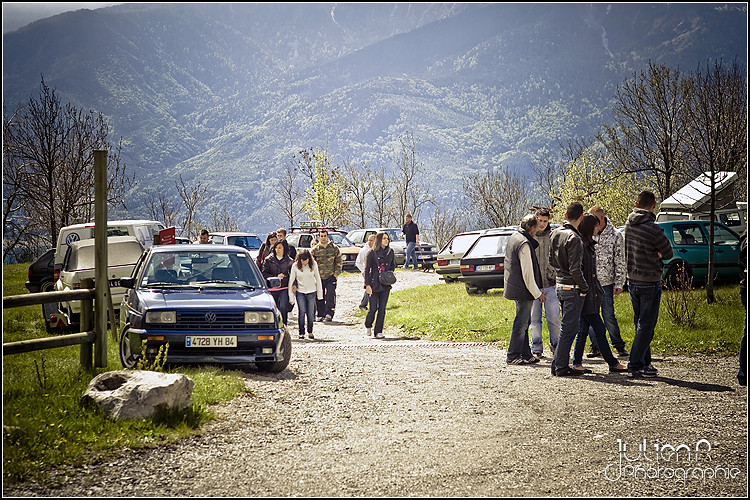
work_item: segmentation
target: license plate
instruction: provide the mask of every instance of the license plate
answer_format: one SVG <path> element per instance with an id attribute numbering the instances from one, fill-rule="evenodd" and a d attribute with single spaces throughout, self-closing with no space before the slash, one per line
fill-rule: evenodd
<path id="1" fill-rule="evenodd" d="M 119 287 L 120 285 L 120 279 L 111 279 L 113 280 L 109 280 L 109 286 L 112 287 Z"/>
<path id="2" fill-rule="evenodd" d="M 495 266 L 493 265 L 480 265 L 476 266 L 476 268 L 477 271 L 493 271 L 495 270 Z"/>
<path id="3" fill-rule="evenodd" d="M 450 265 L 460 265 L 460 260 L 450 260 Z"/>
<path id="4" fill-rule="evenodd" d="M 190 347 L 203 348 L 237 348 L 237 336 L 185 336 L 185 347 L 192 348 Z"/>

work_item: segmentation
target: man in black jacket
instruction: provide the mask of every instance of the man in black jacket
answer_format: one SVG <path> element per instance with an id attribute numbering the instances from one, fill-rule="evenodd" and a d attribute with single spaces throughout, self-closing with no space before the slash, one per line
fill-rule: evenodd
<path id="1" fill-rule="evenodd" d="M 573 202 L 567 208 L 565 216 L 567 223 L 551 233 L 550 263 L 556 271 L 556 292 L 561 306 L 562 314 L 560 337 L 551 366 L 552 376 L 572 376 L 581 375 L 583 371 L 572 369 L 569 365 L 570 351 L 579 327 L 581 312 L 588 287 L 582 271 L 583 242 L 577 228 L 583 218 L 584 213 L 583 206 L 578 202 Z"/>
<path id="2" fill-rule="evenodd" d="M 657 371 L 651 363 L 651 351 L 650 346 L 658 318 L 662 289 L 663 260 L 670 260 L 673 255 L 672 247 L 662 228 L 655 221 L 656 217 L 654 211 L 656 204 L 655 195 L 649 191 L 642 191 L 637 197 L 635 209 L 629 214 L 624 231 L 627 268 L 628 288 L 634 313 L 635 325 L 635 334 L 628 365 L 628 372 L 634 377 L 657 377 Z"/>

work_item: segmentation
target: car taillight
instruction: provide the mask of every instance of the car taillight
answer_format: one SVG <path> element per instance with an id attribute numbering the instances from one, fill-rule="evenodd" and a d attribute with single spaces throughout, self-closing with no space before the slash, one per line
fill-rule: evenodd
<path id="1" fill-rule="evenodd" d="M 437 265 L 440 266 L 444 266 L 448 265 L 448 260 L 444 260 L 441 259 L 437 260 Z"/>
<path id="2" fill-rule="evenodd" d="M 462 271 L 466 271 L 471 272 L 475 271 L 475 266 L 473 265 L 460 265 L 460 270 Z"/>
<path id="3" fill-rule="evenodd" d="M 54 280 L 56 283 L 59 279 L 60 275 L 60 271 L 59 269 L 55 269 L 53 273 Z"/>
<path id="4" fill-rule="evenodd" d="M 496 263 L 495 265 L 495 269 L 496 271 L 500 271 L 504 270 L 504 265 L 500 263 Z"/>

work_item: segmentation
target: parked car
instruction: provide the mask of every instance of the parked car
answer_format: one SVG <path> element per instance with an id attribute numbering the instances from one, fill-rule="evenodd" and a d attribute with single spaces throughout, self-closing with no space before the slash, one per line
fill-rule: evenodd
<path id="1" fill-rule="evenodd" d="M 346 237 L 346 233 L 332 228 L 324 228 L 328 231 L 329 239 L 340 249 L 342 256 L 343 269 L 349 271 L 356 271 L 356 259 L 360 248 L 356 246 Z M 287 235 L 286 241 L 296 249 L 303 248 L 310 248 L 318 243 L 318 228 L 293 228 Z"/>
<path id="2" fill-rule="evenodd" d="M 134 236 L 144 248 L 152 247 L 154 235 L 165 228 L 163 224 L 157 221 L 149 220 L 115 220 L 107 222 L 107 236 Z M 65 226 L 59 231 L 55 251 L 55 267 L 53 272 L 55 281 L 59 278 L 58 274 L 62 266 L 68 245 L 76 241 L 93 240 L 95 226 L 93 222 Z"/>
<path id="3" fill-rule="evenodd" d="M 50 248 L 29 266 L 28 275 L 28 279 L 25 283 L 26 288 L 32 293 L 55 291 L 54 276 L 54 262 L 55 248 Z"/>
<path id="4" fill-rule="evenodd" d="M 254 259 L 256 259 L 263 242 L 261 240 L 256 234 L 239 232 L 216 232 L 208 234 L 213 244 L 226 244 L 239 246 L 245 248 L 250 252 Z"/>
<path id="5" fill-rule="evenodd" d="M 360 248 L 366 244 L 370 235 L 380 232 L 386 232 L 390 240 L 390 246 L 393 250 L 397 265 L 403 265 L 405 261 L 405 257 L 406 241 L 401 228 L 368 228 L 350 231 L 346 236 L 354 244 Z M 437 261 L 437 249 L 434 245 L 420 238 L 420 245 L 417 251 L 417 257 L 420 264 L 426 269 L 433 268 Z"/>
<path id="6" fill-rule="evenodd" d="M 488 230 L 477 238 L 464 254 L 460 261 L 460 269 L 461 275 L 457 279 L 464 283 L 468 294 L 486 293 L 488 289 L 504 287 L 504 256 L 509 238 L 517 229 L 517 227 L 505 227 Z"/>
<path id="7" fill-rule="evenodd" d="M 708 265 L 710 225 L 709 220 L 682 220 L 678 221 L 657 222 L 663 229 L 672 246 L 673 252 L 673 258 L 664 261 L 663 278 L 667 286 L 673 287 L 679 284 L 681 277 L 681 268 L 683 268 L 687 278 L 692 278 L 694 283 L 706 283 L 708 272 Z M 739 235 L 723 224 L 714 222 L 714 276 L 717 281 L 739 281 Z"/>
<path id="8" fill-rule="evenodd" d="M 125 290 L 120 286 L 120 278 L 130 276 L 143 251 L 143 245 L 133 236 L 116 236 L 107 238 L 107 276 L 109 280 L 110 294 L 113 305 L 117 308 L 123 296 Z M 95 239 L 87 239 L 80 241 L 72 242 L 67 248 L 58 280 L 55 285 L 57 291 L 64 291 L 80 289 L 82 278 L 95 278 Z M 51 325 L 52 327 L 77 326 L 80 321 L 81 302 L 77 300 L 58 303 L 58 320 L 63 320 L 64 324 Z"/>
<path id="9" fill-rule="evenodd" d="M 457 281 L 459 276 L 461 276 L 460 267 L 460 260 L 466 251 L 485 230 L 478 230 L 459 233 L 453 236 L 438 253 L 436 257 L 436 265 L 435 270 L 446 283 Z"/>
<path id="10" fill-rule="evenodd" d="M 206 363 L 233 364 L 254 363 L 260 371 L 280 372 L 288 365 L 291 354 L 291 339 L 268 288 L 280 286 L 279 278 L 264 279 L 249 251 L 238 246 L 189 244 L 151 247 L 143 253 L 131 277 L 121 279 L 121 285 L 127 290 L 121 302 L 119 351 L 122 364 L 127 368 L 135 366 L 143 351 L 148 359 L 155 358 L 160 347 L 168 344 L 166 361 L 170 364 Z"/>

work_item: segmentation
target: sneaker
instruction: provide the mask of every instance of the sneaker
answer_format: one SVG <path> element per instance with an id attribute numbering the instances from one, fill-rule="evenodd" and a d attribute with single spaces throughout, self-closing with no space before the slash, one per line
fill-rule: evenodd
<path id="1" fill-rule="evenodd" d="M 621 357 L 627 357 L 629 356 L 629 352 L 624 348 L 619 348 L 621 349 L 617 349 L 618 355 Z"/>
<path id="2" fill-rule="evenodd" d="M 543 353 L 533 353 L 533 356 L 538 360 L 540 360 L 545 357 Z"/>
<path id="3" fill-rule="evenodd" d="M 370 327 L 369 326 L 366 330 L 366 336 L 372 336 L 372 328 Z"/>
<path id="4" fill-rule="evenodd" d="M 323 319 L 323 321 L 327 322 L 331 322 L 332 320 L 332 316 L 330 315 L 326 315 Z"/>
<path id="5" fill-rule="evenodd" d="M 381 339 L 385 338 L 384 334 L 382 332 L 380 333 L 375 334 L 375 338 Z"/>
<path id="6" fill-rule="evenodd" d="M 594 349 L 592 347 L 591 353 L 590 351 L 587 355 L 588 358 L 600 357 L 601 355 L 601 353 L 599 349 L 598 348 Z"/>
<path id="7" fill-rule="evenodd" d="M 304 334 L 299 334 L 299 339 L 302 340 L 306 337 L 305 336 Z"/>
<path id="8" fill-rule="evenodd" d="M 650 369 L 647 367 L 639 369 L 634 369 L 628 368 L 628 372 L 630 376 L 634 378 L 653 377 L 657 376 L 655 369 Z"/>
<path id="9" fill-rule="evenodd" d="M 308 339 L 314 339 L 314 336 L 312 332 L 308 333 Z"/>
<path id="10" fill-rule="evenodd" d="M 524 359 L 519 357 L 520 358 L 515 358 L 511 360 L 507 360 L 507 364 L 510 365 L 526 365 L 530 363 L 528 361 Z"/>
<path id="11" fill-rule="evenodd" d="M 540 362 L 540 359 L 533 355 L 526 360 L 526 361 L 528 364 L 532 364 Z"/>
<path id="12" fill-rule="evenodd" d="M 658 370 L 651 364 L 643 368 L 643 371 L 646 376 L 654 376 L 654 377 L 658 375 Z"/>

